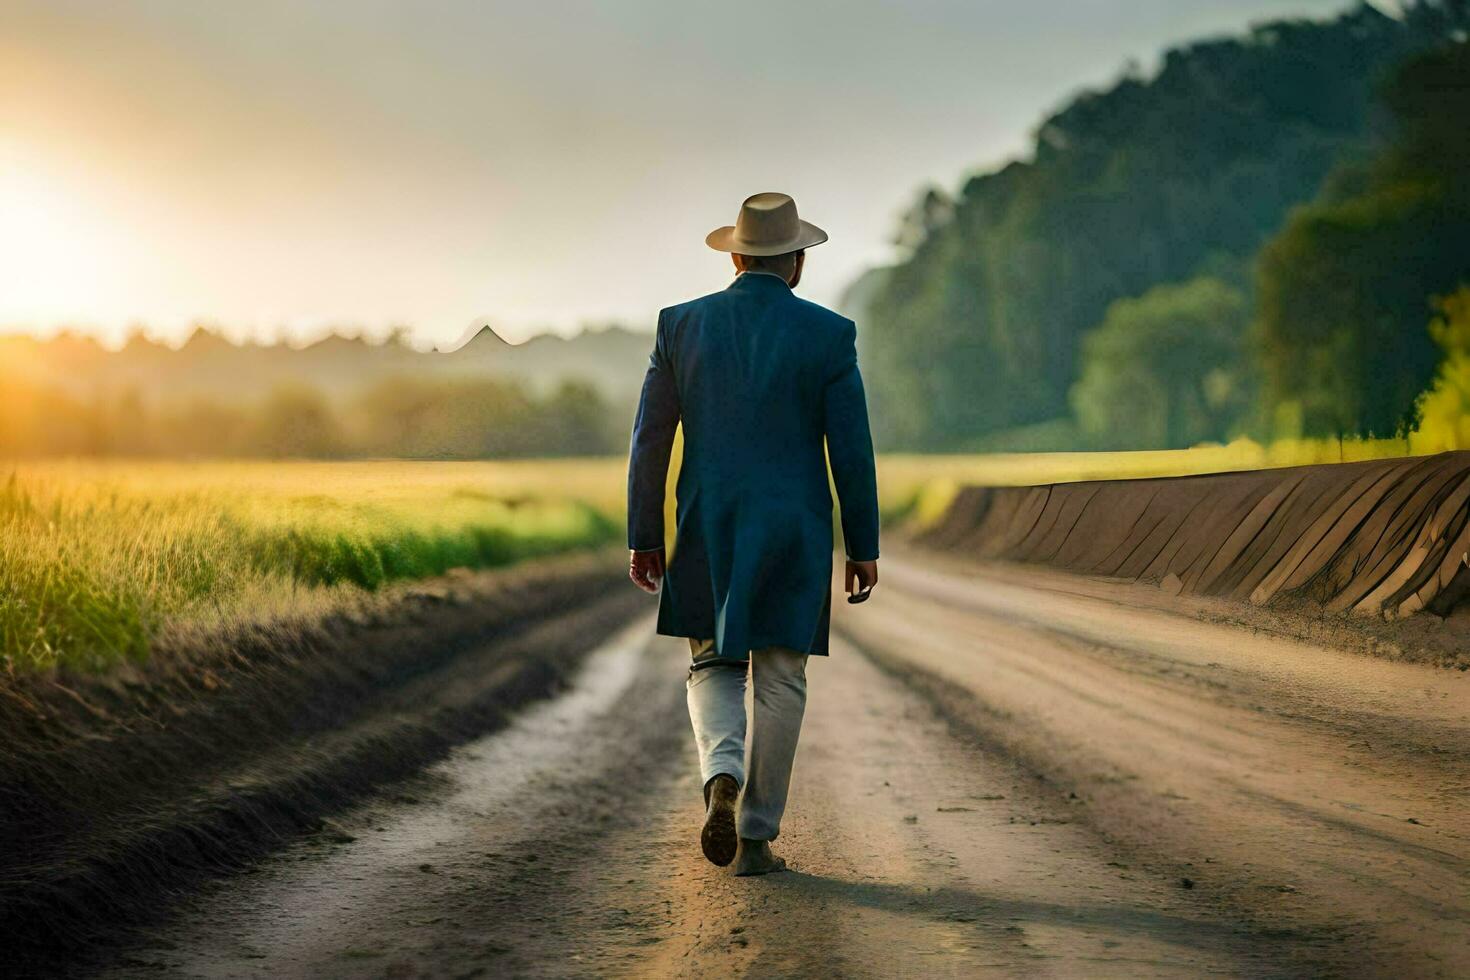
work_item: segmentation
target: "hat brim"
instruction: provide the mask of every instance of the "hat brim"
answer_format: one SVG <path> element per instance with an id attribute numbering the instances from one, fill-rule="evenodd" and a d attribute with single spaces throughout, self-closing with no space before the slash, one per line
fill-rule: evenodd
<path id="1" fill-rule="evenodd" d="M 742 241 L 737 237 L 735 226 L 724 226 L 709 233 L 705 240 L 708 246 L 717 251 L 755 256 L 773 256 L 801 250 L 826 242 L 828 238 L 827 233 L 819 227 L 801 219 L 799 235 L 785 241 L 756 243 Z"/>

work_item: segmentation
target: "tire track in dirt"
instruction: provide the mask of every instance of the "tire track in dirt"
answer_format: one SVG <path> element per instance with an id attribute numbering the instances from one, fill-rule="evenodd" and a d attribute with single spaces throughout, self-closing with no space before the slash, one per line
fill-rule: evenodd
<path id="1" fill-rule="evenodd" d="M 525 975 L 565 970 L 579 931 L 610 913 L 567 882 L 597 864 L 605 836 L 636 818 L 638 799 L 672 771 L 669 761 L 685 737 L 681 691 L 667 679 L 679 666 L 649 644 L 651 621 L 642 620 L 608 639 L 588 659 L 564 695 L 528 708 L 505 730 L 462 747 L 402 790 L 342 816 L 329 837 L 300 842 L 258 867 L 256 875 L 223 881 L 188 903 L 104 976 L 416 977 Z"/>
<path id="2" fill-rule="evenodd" d="M 1228 917 L 1301 934 L 1309 958 L 1346 975 L 1456 976 L 1470 965 L 1470 821 L 1463 815 L 1470 785 L 1470 679 L 1460 672 L 1385 662 L 1207 623 L 1155 607 L 1157 591 L 1096 582 L 1069 593 L 1063 576 L 1000 566 L 955 575 L 900 561 L 889 563 L 887 614 L 865 618 L 857 635 L 864 647 L 979 739 L 1082 797 L 1088 820 L 1159 874 L 1186 875 Z"/>
<path id="3" fill-rule="evenodd" d="M 966 976 L 981 972 L 1051 976 L 1271 976 L 1281 947 L 1212 913 L 1176 884 L 1138 873 L 1077 818 L 1077 804 L 953 731 L 928 704 L 845 645 L 810 666 L 811 693 L 790 812 L 779 847 L 795 870 L 765 879 L 738 879 L 705 863 L 698 850 L 699 788 L 682 696 L 685 649 L 679 642 L 652 638 L 644 621 L 595 652 L 563 698 L 528 709 L 509 729 L 466 747 L 409 788 L 342 818 L 350 842 L 307 841 L 193 899 L 104 976 L 276 977 L 671 976 Z"/>

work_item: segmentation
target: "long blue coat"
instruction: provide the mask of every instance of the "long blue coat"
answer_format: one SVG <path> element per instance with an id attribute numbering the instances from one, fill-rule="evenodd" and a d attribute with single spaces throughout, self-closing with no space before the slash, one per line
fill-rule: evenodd
<path id="1" fill-rule="evenodd" d="M 853 561 L 878 558 L 879 524 L 874 459 L 862 381 L 856 360 L 854 323 L 833 312 L 795 296 L 784 280 L 769 273 L 740 274 L 728 289 L 662 311 L 633 431 L 629 478 L 629 548 L 643 552 L 664 546 L 664 489 L 676 427 L 684 425 L 683 461 L 677 486 L 677 531 L 660 601 L 658 632 L 713 640 L 720 656 L 744 660 L 752 649 L 776 645 L 813 654 L 827 653 L 832 571 L 832 507 L 823 438 L 841 505 L 846 552 Z"/>

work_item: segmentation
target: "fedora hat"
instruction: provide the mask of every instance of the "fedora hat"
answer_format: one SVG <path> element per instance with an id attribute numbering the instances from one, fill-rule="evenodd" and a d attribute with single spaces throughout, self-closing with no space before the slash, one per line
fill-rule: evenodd
<path id="1" fill-rule="evenodd" d="M 801 250 L 828 241 L 827 232 L 809 222 L 800 219 L 795 202 L 789 195 L 772 192 L 754 194 L 743 202 L 735 225 L 718 228 L 706 236 L 706 244 L 714 250 L 754 256 L 772 256 Z"/>

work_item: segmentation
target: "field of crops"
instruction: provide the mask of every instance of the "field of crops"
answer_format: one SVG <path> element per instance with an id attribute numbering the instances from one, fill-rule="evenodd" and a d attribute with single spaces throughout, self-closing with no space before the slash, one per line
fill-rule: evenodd
<path id="1" fill-rule="evenodd" d="M 146 656 L 151 638 L 164 626 L 267 617 L 328 603 L 397 581 L 430 577 L 454 568 L 486 568 L 563 550 L 608 544 L 621 538 L 625 463 L 621 458 L 496 462 L 17 462 L 0 469 L 0 665 L 13 672 L 59 665 L 98 670 L 121 659 Z M 1295 443 L 1266 448 L 1246 443 L 1173 452 L 964 456 L 887 456 L 879 462 L 881 502 L 891 524 L 912 514 L 920 522 L 940 513 L 961 484 L 1009 485 L 1089 479 L 1173 475 L 1399 455 L 1403 442 Z"/>

